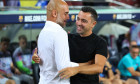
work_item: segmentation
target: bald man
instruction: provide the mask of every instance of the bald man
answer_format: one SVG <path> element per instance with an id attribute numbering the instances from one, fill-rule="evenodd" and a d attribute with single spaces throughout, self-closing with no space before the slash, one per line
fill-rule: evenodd
<path id="1" fill-rule="evenodd" d="M 67 67 L 74 67 L 79 66 L 79 64 L 71 62 L 70 61 L 69 51 L 68 38 L 66 31 L 61 27 L 64 27 L 66 24 L 66 22 L 69 18 L 69 14 L 68 16 L 69 10 L 67 3 L 61 0 L 52 0 L 48 3 L 47 10 L 47 20 L 44 27 L 41 31 L 39 35 L 38 42 L 38 52 L 39 56 L 42 61 L 42 63 L 43 64 L 39 65 L 40 69 L 40 77 L 39 84 L 70 84 L 69 79 L 61 79 L 59 76 L 58 71 Z"/>
<path id="2" fill-rule="evenodd" d="M 96 12 L 93 8 L 89 7 L 82 7 L 82 8 L 79 13 L 77 17 L 76 25 L 77 27 L 77 33 L 79 34 L 69 34 L 69 38 L 70 54 L 71 61 L 75 62 L 80 63 L 88 62 L 90 60 L 94 60 L 91 62 L 89 62 L 89 65 L 76 67 L 69 67 L 61 70 L 60 73 L 60 77 L 66 79 L 70 77 L 71 77 L 70 83 L 73 84 L 99 84 L 99 73 L 102 73 L 106 60 L 107 56 L 107 45 L 105 41 L 101 38 L 93 33 L 92 30 L 96 24 L 97 16 L 98 16 Z M 32 59 L 37 63 L 41 62 L 38 57 L 34 55 Z"/>

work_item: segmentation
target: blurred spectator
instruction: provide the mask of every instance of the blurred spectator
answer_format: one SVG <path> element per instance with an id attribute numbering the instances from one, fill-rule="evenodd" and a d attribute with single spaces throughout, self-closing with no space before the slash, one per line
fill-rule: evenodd
<path id="1" fill-rule="evenodd" d="M 130 53 L 126 54 L 120 61 L 118 65 L 118 69 L 120 70 L 121 74 L 121 78 L 125 80 L 127 80 L 129 78 L 135 79 L 139 81 L 140 84 L 139 78 L 140 76 L 140 72 L 136 71 L 136 69 L 140 67 L 140 59 L 138 55 L 139 55 L 139 47 L 137 46 L 137 42 L 135 41 L 131 41 L 130 44 Z"/>
<path id="2" fill-rule="evenodd" d="M 140 23 L 137 24 L 132 26 L 131 29 L 131 39 L 132 41 L 135 40 L 139 46 L 140 44 Z"/>
<path id="3" fill-rule="evenodd" d="M 16 49 L 13 54 L 14 60 L 16 65 L 19 69 L 20 71 L 26 74 L 29 74 L 25 76 L 28 76 L 28 78 L 26 78 L 31 80 L 26 82 L 30 83 L 28 84 L 32 84 L 33 80 L 33 79 L 30 75 L 32 75 L 32 65 L 31 54 L 30 49 L 27 48 L 27 39 L 25 35 L 21 35 L 20 37 L 19 35 L 19 47 L 17 48 Z"/>
<path id="4" fill-rule="evenodd" d="M 119 38 L 117 40 L 117 44 L 118 50 L 122 56 L 126 55 L 129 51 L 129 44 L 131 39 L 129 38 L 131 38 L 130 34 L 130 30 L 128 33 L 119 35 Z"/>
<path id="5" fill-rule="evenodd" d="M 114 73 L 113 73 L 111 64 L 107 61 L 105 67 L 104 66 L 104 71 L 101 75 L 100 73 L 100 82 L 103 82 L 103 84 L 123 84 L 123 81 L 125 84 L 125 81 L 120 80 L 120 75 L 119 70 L 116 70 L 116 73 L 118 73 L 114 75 Z"/>
<path id="6" fill-rule="evenodd" d="M 5 7 L 6 5 L 6 1 L 8 0 L 2 0 L 4 4 Z"/>
<path id="7" fill-rule="evenodd" d="M 5 77 L 0 74 L 0 84 L 16 84 L 14 80 L 9 79 Z"/>
<path id="8" fill-rule="evenodd" d="M 3 1 L 0 0 L 0 7 L 4 7 L 4 5 Z"/>
<path id="9" fill-rule="evenodd" d="M 26 81 L 24 82 L 29 81 L 30 83 L 31 84 L 32 80 L 31 82 L 31 78 L 24 74 L 21 74 L 19 70 L 13 65 L 12 58 L 10 52 L 7 51 L 8 46 L 10 41 L 8 38 L 4 37 L 1 39 L 1 41 L 0 46 L 1 44 L 0 53 L 0 74 L 1 74 L 7 78 L 11 78 L 15 80 L 16 84 L 20 84 L 21 81 Z M 12 72 L 12 71 L 15 73 L 14 75 Z M 6 78 L 4 81 L 7 80 Z M 1 80 L 0 82 L 2 82 Z"/>
<path id="10" fill-rule="evenodd" d="M 12 60 L 10 56 L 12 56 L 9 54 L 11 53 L 7 51 L 8 45 L 10 40 L 8 38 L 4 37 L 1 39 L 0 46 L 0 84 L 15 84 L 15 81 L 8 78 L 9 76 L 13 76 L 10 74 L 12 73 L 11 70 L 11 66 Z M 5 61 L 2 61 L 3 60 Z"/>
<path id="11" fill-rule="evenodd" d="M 138 81 L 134 79 L 132 79 L 130 78 L 125 81 L 125 80 L 120 79 L 120 72 L 117 68 L 114 73 L 114 70 L 113 72 L 112 66 L 107 60 L 105 67 L 104 68 L 104 72 L 100 74 L 100 82 L 103 82 L 103 84 L 138 84 Z"/>
<path id="12" fill-rule="evenodd" d="M 7 0 L 7 6 L 15 6 L 13 7 L 18 6 L 19 0 Z"/>

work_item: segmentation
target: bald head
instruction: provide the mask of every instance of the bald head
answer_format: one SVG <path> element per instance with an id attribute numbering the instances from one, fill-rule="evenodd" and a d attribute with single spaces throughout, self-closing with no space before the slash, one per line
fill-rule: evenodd
<path id="1" fill-rule="evenodd" d="M 60 9 L 62 5 L 67 5 L 67 3 L 65 1 L 61 0 L 50 0 L 47 6 L 47 11 L 50 10 L 55 10 Z"/>
<path id="2" fill-rule="evenodd" d="M 65 1 L 61 0 L 50 0 L 50 1 L 47 6 L 47 20 L 49 20 L 57 23 L 61 26 L 64 27 L 66 22 L 69 18 L 68 12 L 69 14 L 69 9 L 67 3 Z"/>
<path id="3" fill-rule="evenodd" d="M 50 16 L 53 10 L 54 10 L 58 12 L 59 14 L 60 10 L 62 10 L 62 6 L 68 6 L 66 2 L 61 0 L 50 0 L 47 6 L 47 17 L 49 14 Z"/>

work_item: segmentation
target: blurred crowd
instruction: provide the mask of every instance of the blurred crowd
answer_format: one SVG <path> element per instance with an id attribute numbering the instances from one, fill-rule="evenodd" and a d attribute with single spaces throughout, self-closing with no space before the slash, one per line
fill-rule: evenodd
<path id="1" fill-rule="evenodd" d="M 18 39 L 19 39 L 19 44 L 16 45 L 20 45 L 16 47 L 14 51 L 12 51 L 9 49 L 8 49 L 9 47 L 10 39 L 6 37 L 2 37 L 1 39 L 0 46 L 0 83 L 3 84 L 22 84 L 20 83 L 34 84 L 33 78 L 32 75 L 33 75 L 32 64 L 34 64 L 34 62 L 32 60 L 32 56 L 31 49 L 28 48 L 27 43 L 27 39 L 25 35 L 20 35 Z"/>
<path id="2" fill-rule="evenodd" d="M 40 6 L 41 7 L 45 7 L 47 5 L 48 1 L 49 0 L 0 0 L 0 7 L 8 6 L 12 7 L 10 6 L 15 7 L 36 7 Z"/>
<path id="3" fill-rule="evenodd" d="M 104 72 L 100 74 L 100 81 L 104 83 L 102 84 L 140 84 L 140 52 L 140 39 L 139 41 L 140 35 L 140 23 L 137 24 L 132 26 L 129 31 L 125 34 L 120 34 L 117 40 L 114 35 L 104 36 L 106 35 L 101 35 L 107 42 L 108 43 L 109 57 L 104 68 Z"/>
<path id="4" fill-rule="evenodd" d="M 132 26 L 129 31 L 125 34 L 121 34 L 117 39 L 114 35 L 101 35 L 101 37 L 105 39 L 107 41 L 108 45 L 108 56 L 109 56 L 105 66 L 104 65 L 104 69 L 103 73 L 100 73 L 100 84 L 140 84 L 140 23 L 137 24 Z M 20 35 L 18 39 L 20 41 L 17 43 L 11 43 L 10 39 L 7 37 L 2 37 L 0 40 L 0 84 L 37 84 L 36 80 L 38 81 L 39 78 L 38 73 L 39 75 L 37 68 L 34 68 L 35 63 L 32 60 L 32 54 L 37 45 L 37 41 L 29 42 L 28 41 L 25 35 Z M 30 1 L 22 0 L 0 0 L 0 7 L 8 6 L 12 6 L 29 7 L 34 7 L 39 6 L 43 7 L 47 5 L 48 2 L 45 0 L 34 0 Z M 38 37 L 39 36 L 37 36 L 36 41 Z M 1 30 L 2 26 L 0 29 Z"/>
<path id="5" fill-rule="evenodd" d="M 140 40 L 139 41 L 140 35 L 140 23 L 136 24 L 138 25 L 133 25 L 130 29 L 126 34 L 122 34 L 117 38 L 113 35 L 99 35 L 108 42 L 108 59 L 104 68 L 104 69 L 103 73 L 100 73 L 100 84 L 140 84 Z M 37 66 L 32 59 L 32 54 L 37 46 L 37 40 L 38 36 L 36 37 L 36 41 L 32 42 L 29 43 L 25 35 L 20 35 L 18 39 L 19 41 L 19 43 L 10 43 L 10 39 L 6 37 L 2 37 L 0 41 L 0 82 L 4 82 L 1 84 L 37 84 L 37 83 L 39 79 L 39 73 L 38 68 L 34 68 Z"/>

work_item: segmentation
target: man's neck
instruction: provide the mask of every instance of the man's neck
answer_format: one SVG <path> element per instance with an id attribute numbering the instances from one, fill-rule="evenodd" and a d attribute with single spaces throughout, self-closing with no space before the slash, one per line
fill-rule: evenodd
<path id="1" fill-rule="evenodd" d="M 86 37 L 91 35 L 93 33 L 91 32 L 87 34 L 80 34 L 81 37 Z"/>
<path id="2" fill-rule="evenodd" d="M 56 23 L 56 19 L 55 18 L 47 17 L 47 21 L 51 21 Z"/>

